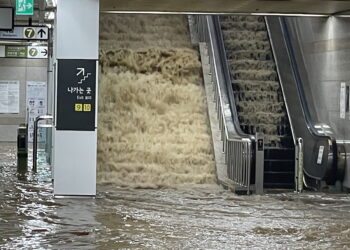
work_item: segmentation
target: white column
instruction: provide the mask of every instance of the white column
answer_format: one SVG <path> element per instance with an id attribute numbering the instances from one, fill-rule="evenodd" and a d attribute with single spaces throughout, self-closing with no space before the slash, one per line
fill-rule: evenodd
<path id="1" fill-rule="evenodd" d="M 53 166 L 54 170 L 54 196 L 94 196 L 96 192 L 96 165 L 97 143 L 97 115 L 98 63 L 99 0 L 58 0 L 57 5 L 55 25 L 55 41 L 54 45 L 55 63 L 55 99 L 53 156 L 54 160 Z"/>

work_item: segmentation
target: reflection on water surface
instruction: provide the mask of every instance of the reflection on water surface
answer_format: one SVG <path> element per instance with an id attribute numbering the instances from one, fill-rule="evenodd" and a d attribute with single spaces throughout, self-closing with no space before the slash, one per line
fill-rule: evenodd
<path id="1" fill-rule="evenodd" d="M 0 160 L 0 249 L 18 249 L 22 248 L 47 249 L 62 247 L 69 249 L 111 249 L 124 248 L 147 249 L 206 249 L 259 248 L 269 249 L 286 248 L 309 248 L 330 249 L 350 247 L 350 200 L 347 194 L 330 194 L 306 193 L 299 195 L 292 193 L 261 196 L 237 196 L 216 186 L 194 186 L 175 189 L 121 189 L 108 185 L 98 186 L 98 196 L 94 199 L 53 199 L 49 169 L 40 168 L 37 175 L 29 174 L 19 179 L 16 173 L 15 148 L 11 145 L 1 145 Z"/>

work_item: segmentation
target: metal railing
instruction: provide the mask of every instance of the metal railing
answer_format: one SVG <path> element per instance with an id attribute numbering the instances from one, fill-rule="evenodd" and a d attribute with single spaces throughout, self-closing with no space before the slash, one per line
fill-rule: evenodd
<path id="1" fill-rule="evenodd" d="M 214 38 L 210 31 L 210 16 L 192 16 L 192 23 L 198 36 L 199 42 L 206 42 L 208 55 L 211 72 L 211 79 L 214 95 L 214 102 L 216 103 L 217 117 L 221 133 L 221 139 L 223 143 L 223 152 L 225 155 L 225 162 L 227 165 L 227 175 L 230 180 L 242 187 L 247 188 L 247 193 L 250 194 L 251 184 L 251 175 L 254 152 L 253 146 L 254 138 L 247 136 L 246 138 L 241 136 L 236 132 L 229 101 L 226 91 L 225 83 L 223 81 L 219 76 L 218 68 L 216 58 L 220 57 L 219 53 L 212 43 Z"/>
<path id="2" fill-rule="evenodd" d="M 53 116 L 49 115 L 42 115 L 44 116 L 39 116 L 35 119 L 34 126 L 33 145 L 33 166 L 32 168 L 35 173 L 37 170 L 37 162 L 38 140 L 38 136 L 39 122 L 45 120 L 52 120 L 53 118 Z M 40 127 L 52 127 L 52 124 L 41 124 Z"/>

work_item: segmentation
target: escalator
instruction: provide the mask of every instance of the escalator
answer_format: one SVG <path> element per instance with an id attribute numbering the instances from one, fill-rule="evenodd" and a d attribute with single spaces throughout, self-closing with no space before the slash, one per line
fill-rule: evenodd
<path id="1" fill-rule="evenodd" d="M 229 74 L 227 78 L 231 84 L 235 108 L 236 108 L 241 130 L 246 134 L 254 135 L 258 132 L 263 133 L 265 137 L 264 144 L 264 188 L 294 188 L 294 145 L 291 130 L 275 63 L 270 45 L 269 38 L 265 23 L 264 17 L 252 16 L 224 16 L 216 19 L 220 28 L 218 34 L 222 38 L 226 61 Z"/>
<path id="2" fill-rule="evenodd" d="M 332 128 L 328 124 L 323 125 L 315 124 L 315 118 L 318 108 L 314 103 L 311 86 L 309 69 L 305 67 L 306 63 L 301 46 L 307 46 L 301 44 L 299 40 L 301 34 L 298 34 L 294 31 L 301 29 L 287 18 L 277 17 L 266 17 L 266 23 L 269 31 L 271 44 L 273 49 L 278 67 L 280 80 L 285 94 L 285 101 L 288 108 L 295 138 L 302 138 L 304 142 L 304 157 L 303 161 L 304 169 L 304 185 L 315 190 L 319 190 L 328 185 L 333 185 L 338 181 L 343 181 L 345 165 L 345 156 L 344 145 L 337 143 L 336 139 L 331 132 Z M 317 26 L 308 26 L 309 23 L 316 23 L 320 21 L 316 19 L 310 22 L 305 22 L 305 19 L 300 19 L 301 25 L 306 27 L 311 34 Z M 320 71 L 317 73 L 321 75 L 324 73 Z M 311 42 L 307 47 L 310 48 Z M 322 82 L 316 82 L 317 85 Z M 314 31 L 320 32 L 318 29 Z"/>
<path id="3" fill-rule="evenodd" d="M 221 88 L 220 92 L 227 96 L 232 116 L 233 126 L 225 128 L 226 132 L 231 129 L 235 138 L 250 138 L 254 145 L 256 132 L 263 133 L 265 137 L 264 144 L 264 188 L 293 188 L 296 183 L 296 166 L 302 170 L 301 180 L 305 186 L 314 190 L 319 190 L 328 185 L 334 185 L 338 180 L 342 181 L 344 174 L 345 151 L 343 146 L 327 131 L 332 129 L 327 125 L 320 125 L 315 123 L 313 117 L 317 109 L 311 105 L 313 100 L 310 94 L 310 84 L 302 53 L 298 41 L 298 35 L 296 31 L 300 30 L 285 18 L 279 17 L 239 16 L 209 16 L 198 18 L 199 41 L 204 41 L 208 46 L 212 55 L 211 67 L 215 77 Z M 257 148 L 250 156 L 243 151 L 242 156 L 237 155 L 233 157 L 251 157 L 251 183 L 256 181 L 255 171 L 258 167 Z M 243 165 L 239 161 L 233 167 L 228 165 L 229 178 L 236 182 L 238 181 L 229 174 L 241 171 Z M 321 133 L 319 128 L 328 128 Z"/>

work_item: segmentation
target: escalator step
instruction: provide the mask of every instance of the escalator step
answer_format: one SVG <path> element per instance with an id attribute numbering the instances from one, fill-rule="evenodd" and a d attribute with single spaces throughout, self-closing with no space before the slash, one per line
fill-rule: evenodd
<path id="1" fill-rule="evenodd" d="M 264 175 L 264 183 L 294 183 L 294 177 L 295 179 L 294 172 L 265 172 Z"/>
<path id="2" fill-rule="evenodd" d="M 295 187 L 294 181 L 293 183 L 264 183 L 264 188 L 279 189 L 294 189 Z"/>
<path id="3" fill-rule="evenodd" d="M 243 131 L 248 134 L 254 134 L 257 132 L 261 132 L 265 134 L 265 147 L 273 147 L 275 150 L 265 152 L 265 171 L 275 171 L 273 180 L 283 179 L 286 171 L 294 172 L 294 151 L 278 151 L 279 148 L 293 148 L 294 146 L 288 118 L 273 56 L 264 19 L 264 17 L 222 16 L 220 20 L 230 78 L 231 78 L 238 118 Z M 282 177 L 278 176 L 277 172 L 281 173 Z"/>
<path id="4" fill-rule="evenodd" d="M 252 22 L 235 22 L 229 21 L 227 22 L 222 22 L 221 25 L 223 30 L 232 30 L 243 31 L 247 30 L 256 31 L 265 31 L 266 27 L 264 22 L 256 22 L 258 21 Z"/>
<path id="5" fill-rule="evenodd" d="M 250 16 L 234 15 L 232 16 L 226 16 L 225 19 L 226 21 L 233 22 L 264 22 L 264 17 L 262 16 Z"/>
<path id="6" fill-rule="evenodd" d="M 295 163 L 294 160 L 287 159 L 285 160 L 277 159 L 279 160 L 265 160 L 264 163 L 264 168 L 265 172 L 267 171 L 288 172 L 294 172 L 295 167 Z"/>
<path id="7" fill-rule="evenodd" d="M 268 35 L 266 31 L 257 31 L 259 32 L 253 31 L 244 31 L 238 32 L 234 30 L 224 30 L 222 34 L 225 41 L 229 41 L 237 39 L 242 40 L 252 40 L 259 39 L 259 41 L 268 41 L 269 39 Z"/>
<path id="8" fill-rule="evenodd" d="M 272 56 L 272 52 L 269 50 L 243 50 L 239 51 L 235 51 L 233 52 L 227 51 L 227 59 L 230 60 L 240 60 L 244 59 L 249 60 L 271 61 L 273 57 Z"/>
<path id="9" fill-rule="evenodd" d="M 267 159 L 290 159 L 294 160 L 295 156 L 295 152 L 293 148 L 265 148 L 264 154 L 264 158 Z"/>

